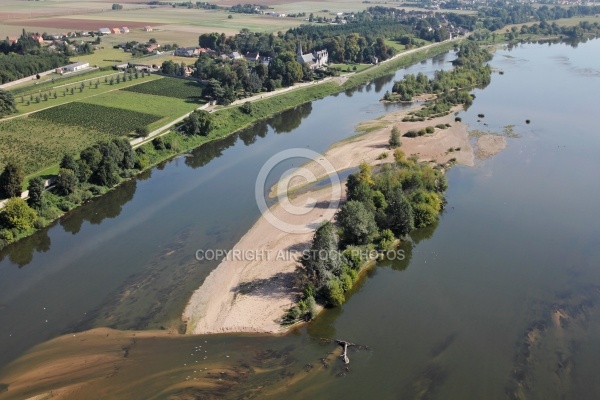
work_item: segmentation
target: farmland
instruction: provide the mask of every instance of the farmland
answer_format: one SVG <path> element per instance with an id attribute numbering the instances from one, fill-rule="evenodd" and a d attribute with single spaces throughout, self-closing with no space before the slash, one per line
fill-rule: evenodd
<path id="1" fill-rule="evenodd" d="M 138 128 L 146 126 L 157 121 L 162 117 L 152 114 L 139 112 L 112 107 L 102 106 L 85 103 L 75 102 L 43 110 L 33 114 L 30 118 L 57 123 L 72 125 L 117 136 L 129 134 Z"/>
<path id="2" fill-rule="evenodd" d="M 188 80 L 173 78 L 165 78 L 156 80 L 133 86 L 128 87 L 122 90 L 145 94 L 170 97 L 181 99 L 185 99 L 192 98 L 197 100 L 201 95 L 201 91 L 202 89 L 198 82 L 192 80 Z"/>
<path id="3" fill-rule="evenodd" d="M 157 129 L 171 121 L 197 108 L 199 104 L 195 102 L 191 102 L 184 99 L 172 98 L 166 99 L 164 97 L 138 93 L 122 90 L 120 90 L 98 96 L 96 96 L 83 100 L 84 103 L 94 105 L 116 107 L 121 109 L 145 113 L 151 112 L 161 117 L 160 119 L 148 125 L 150 131 Z"/>
<path id="4" fill-rule="evenodd" d="M 115 136 L 108 133 L 90 129 L 82 129 L 81 127 L 58 123 L 52 121 L 26 117 L 0 122 L 0 168 L 3 168 L 7 161 L 13 160 L 23 167 L 25 174 L 32 174 L 59 162 L 65 153 L 76 153 L 91 145 L 100 141 L 109 139 Z"/>
<path id="5" fill-rule="evenodd" d="M 126 82 L 122 80 L 118 83 L 110 84 L 110 79 L 114 78 L 116 83 L 117 76 L 122 77 L 123 73 L 116 73 L 114 72 L 109 75 L 84 80 L 81 76 L 79 80 L 67 85 L 44 86 L 44 89 L 35 87 L 35 90 L 24 91 L 14 96 L 17 102 L 17 109 L 19 113 L 28 113 L 59 105 L 81 100 L 90 97 L 117 90 L 122 88 L 139 84 L 143 82 L 162 78 L 156 75 L 146 75 L 143 79 L 140 74 L 138 79 L 134 79 Z M 85 87 L 80 91 L 82 83 Z M 103 82 L 106 77 L 108 83 Z M 94 87 L 98 81 L 98 88 Z M 54 97 L 55 92 L 57 96 L 56 100 Z M 40 103 L 35 99 L 40 98 Z M 73 88 L 73 93 L 70 92 Z"/>

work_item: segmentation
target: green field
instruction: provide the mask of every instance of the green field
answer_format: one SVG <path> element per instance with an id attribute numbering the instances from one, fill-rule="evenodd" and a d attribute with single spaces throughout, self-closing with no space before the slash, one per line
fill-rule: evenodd
<path id="1" fill-rule="evenodd" d="M 43 120 L 35 118 L 23 117 L 0 123 L 0 169 L 10 160 L 13 160 L 23 167 L 26 174 L 32 174 L 59 162 L 65 153 L 75 154 L 87 147 L 100 141 L 109 139 L 115 136 L 105 132 Z"/>
<path id="2" fill-rule="evenodd" d="M 159 115 L 139 112 L 112 107 L 96 105 L 86 103 L 74 102 L 33 113 L 30 118 L 56 123 L 72 125 L 117 136 L 126 135 L 133 132 L 138 128 L 146 126 L 161 119 Z"/>
<path id="3" fill-rule="evenodd" d="M 94 105 L 115 107 L 136 112 L 149 113 L 160 115 L 160 119 L 148 125 L 150 131 L 157 129 L 166 124 L 197 108 L 199 103 L 176 98 L 168 98 L 146 94 L 142 94 L 124 90 L 117 91 L 98 96 L 93 97 L 83 100 L 84 103 Z"/>
<path id="4" fill-rule="evenodd" d="M 327 64 L 331 67 L 336 68 L 340 68 L 340 72 L 344 73 L 345 72 L 359 72 L 369 68 L 373 66 L 373 64 Z M 356 67 L 356 70 L 354 70 L 354 67 Z"/>
<path id="5" fill-rule="evenodd" d="M 147 75 L 143 78 L 139 74 L 139 78 L 117 84 L 104 83 L 104 78 L 110 79 L 118 76 L 122 77 L 124 73 L 116 73 L 114 72 L 108 75 L 99 76 L 95 78 L 81 79 L 68 84 L 61 83 L 60 85 L 46 86 L 46 89 L 39 89 L 35 91 L 26 91 L 21 94 L 15 95 L 15 99 L 17 103 L 17 109 L 20 114 L 29 113 L 64 104 L 85 99 L 91 97 L 117 90 L 149 81 L 162 79 L 162 77 L 155 75 Z M 81 83 L 84 83 L 85 87 L 80 93 Z M 36 97 L 40 97 L 40 103 L 35 102 Z M 95 83 L 99 81 L 98 89 L 95 88 Z M 48 95 L 48 100 L 44 100 L 44 95 Z M 72 95 L 70 91 L 72 87 L 74 91 Z M 58 98 L 54 99 L 54 91 Z M 89 87 L 90 81 L 93 85 Z"/>
<path id="6" fill-rule="evenodd" d="M 122 90 L 140 93 L 182 99 L 193 99 L 198 101 L 201 95 L 202 88 L 197 81 L 166 77 L 162 79 L 126 88 Z"/>
<path id="7" fill-rule="evenodd" d="M 92 54 L 79 56 L 71 59 L 72 62 L 88 62 L 92 66 L 104 67 L 127 62 L 134 60 L 138 60 L 140 58 L 134 58 L 130 52 L 126 52 L 121 49 L 116 49 L 106 43 L 103 48 L 99 50 L 97 50 Z M 121 42 L 128 41 L 126 40 L 122 40 Z"/>

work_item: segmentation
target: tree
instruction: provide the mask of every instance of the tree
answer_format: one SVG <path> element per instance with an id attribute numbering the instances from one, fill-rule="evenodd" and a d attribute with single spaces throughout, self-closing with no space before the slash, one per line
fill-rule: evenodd
<path id="1" fill-rule="evenodd" d="M 109 157 L 105 157 L 100 163 L 96 171 L 95 170 L 91 178 L 91 180 L 96 184 L 102 186 L 111 187 L 117 184 L 119 181 L 118 171 L 119 169 L 116 163 L 113 159 Z"/>
<path id="2" fill-rule="evenodd" d="M 12 93 L 0 89 L 0 118 L 17 112 L 16 103 L 12 94 Z"/>
<path id="3" fill-rule="evenodd" d="M 60 164 L 60 168 L 67 169 L 74 171 L 78 171 L 78 166 L 76 161 L 72 155 L 70 154 L 65 154 L 62 159 Z"/>
<path id="4" fill-rule="evenodd" d="M 388 205 L 386 209 L 387 223 L 394 234 L 400 237 L 406 236 L 409 233 L 414 229 L 414 222 L 413 211 L 410 203 L 404 195 L 401 187 L 398 187 L 393 190 L 388 199 Z"/>
<path id="5" fill-rule="evenodd" d="M 391 133 L 389 141 L 389 147 L 392 149 L 396 148 L 401 146 L 400 136 L 400 132 L 396 126 L 394 126 L 391 131 Z"/>
<path id="6" fill-rule="evenodd" d="M 368 210 L 360 201 L 349 201 L 342 206 L 336 217 L 343 231 L 343 237 L 345 241 L 351 244 L 367 244 L 372 242 L 378 232 L 377 227 L 373 213 Z"/>
<path id="7" fill-rule="evenodd" d="M 10 161 L 5 167 L 3 171 L 0 175 L 0 195 L 5 198 L 20 197 L 21 193 L 21 190 L 24 178 L 24 174 L 22 168 Z"/>
<path id="8" fill-rule="evenodd" d="M 68 195 L 72 193 L 76 190 L 78 184 L 78 180 L 77 176 L 73 170 L 64 168 L 61 168 L 57 177 L 56 183 L 56 187 L 58 192 L 63 195 Z"/>
<path id="9" fill-rule="evenodd" d="M 311 247 L 302 259 L 302 263 L 306 270 L 306 274 L 308 278 L 315 286 L 319 291 L 330 280 L 334 278 L 334 275 L 339 274 L 341 270 L 341 259 L 338 250 L 338 239 L 333 224 L 328 221 L 318 228 L 314 235 Z"/>
<path id="10" fill-rule="evenodd" d="M 34 177 L 29 181 L 28 186 L 29 197 L 27 201 L 29 206 L 35 209 L 40 209 L 43 207 L 44 193 L 45 190 L 44 181 L 41 177 Z"/>
<path id="11" fill-rule="evenodd" d="M 1 216 L 3 225 L 10 229 L 27 230 L 32 228 L 34 222 L 37 217 L 37 213 L 31 208 L 27 204 L 22 198 L 11 198 L 6 203 Z"/>
<path id="12" fill-rule="evenodd" d="M 212 115 L 204 110 L 197 110 L 191 113 L 189 117 L 185 119 L 182 128 L 185 133 L 189 135 L 197 135 L 206 136 L 209 134 L 212 127 Z"/>
<path id="13" fill-rule="evenodd" d="M 162 73 L 171 75 L 175 75 L 179 67 L 176 63 L 170 60 L 167 60 L 162 63 L 161 67 Z"/>

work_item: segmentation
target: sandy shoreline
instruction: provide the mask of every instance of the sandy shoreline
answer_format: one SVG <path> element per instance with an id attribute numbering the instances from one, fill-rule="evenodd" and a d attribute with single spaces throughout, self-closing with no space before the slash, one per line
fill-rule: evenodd
<path id="1" fill-rule="evenodd" d="M 298 264 L 293 256 L 309 247 L 314 232 L 302 233 L 285 233 L 274 226 L 262 215 L 255 224 L 233 248 L 230 259 L 223 260 L 192 296 L 181 318 L 187 323 L 187 334 L 198 334 L 233 332 L 280 333 L 286 331 L 280 324 L 280 320 L 296 299 L 299 289 L 295 287 L 294 274 Z M 435 133 L 415 138 L 402 137 L 402 150 L 409 156 L 415 154 L 420 160 L 444 164 L 453 159 L 459 164 L 471 166 L 475 164 L 476 152 L 471 144 L 467 126 L 454 120 L 453 114 L 424 122 L 401 122 L 408 111 L 404 110 L 388 114 L 378 119 L 361 124 L 360 129 L 368 132 L 333 145 L 323 156 L 339 171 L 358 166 L 363 161 L 373 165 L 393 161 L 393 150 L 387 149 L 391 128 L 396 125 L 402 134 L 409 130 L 415 130 L 440 124 L 451 124 L 447 129 L 436 128 Z M 293 224 L 307 226 L 314 230 L 319 225 L 314 223 L 324 212 L 331 200 L 343 200 L 345 190 L 334 195 L 331 186 L 315 191 L 309 191 L 290 198 L 291 204 L 307 208 L 308 212 L 302 215 L 291 215 L 279 202 L 269 209 L 279 219 Z M 505 138 L 493 135 L 481 135 L 476 140 L 477 154 L 485 158 L 490 157 L 506 146 Z M 322 166 L 315 160 L 299 168 L 319 178 L 326 176 Z M 294 177 L 289 182 L 288 191 L 302 187 L 309 183 L 305 178 Z M 313 201 L 319 206 L 312 208 L 304 205 Z M 253 254 L 252 260 L 240 255 Z M 386 158 L 380 159 L 383 153 L 387 154 Z"/>

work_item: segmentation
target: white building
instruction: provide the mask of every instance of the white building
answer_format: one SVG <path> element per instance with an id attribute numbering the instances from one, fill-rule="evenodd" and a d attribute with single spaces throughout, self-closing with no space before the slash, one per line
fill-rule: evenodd
<path id="1" fill-rule="evenodd" d="M 88 62 L 77 62 L 79 63 L 74 63 L 63 67 L 63 71 L 66 72 L 72 72 L 79 71 L 90 67 Z"/>
<path id="2" fill-rule="evenodd" d="M 104 35 L 108 35 L 112 33 L 111 29 L 107 28 L 101 28 L 97 31 L 100 33 Z"/>
<path id="3" fill-rule="evenodd" d="M 298 42 L 298 46 L 296 58 L 299 63 L 305 65 L 311 69 L 321 68 L 325 66 L 328 62 L 328 53 L 326 49 L 318 51 L 315 51 L 312 53 L 303 54 L 302 49 L 300 42 Z"/>

